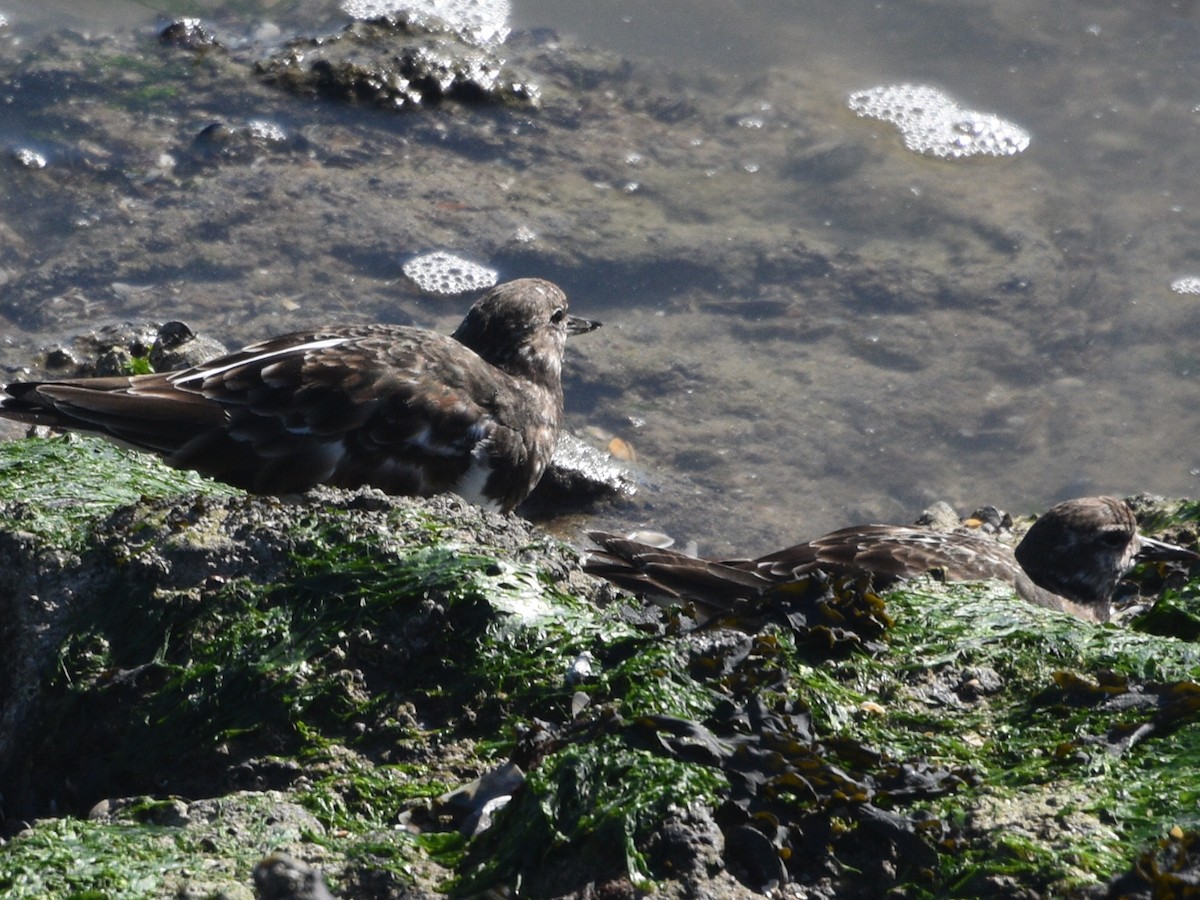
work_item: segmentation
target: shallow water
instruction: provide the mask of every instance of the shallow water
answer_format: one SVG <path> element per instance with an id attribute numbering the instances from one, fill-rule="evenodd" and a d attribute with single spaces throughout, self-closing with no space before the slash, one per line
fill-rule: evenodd
<path id="1" fill-rule="evenodd" d="M 649 483 L 635 505 L 559 524 L 565 530 L 654 526 L 716 553 L 761 551 L 855 521 L 909 521 L 934 499 L 946 499 L 965 512 L 988 502 L 1020 514 L 1081 493 L 1196 494 L 1200 453 L 1194 446 L 1199 299 L 1170 290 L 1174 278 L 1200 273 L 1200 182 L 1195 173 L 1200 120 L 1197 3 L 1097 4 L 874 2 L 572 2 L 529 0 L 514 5 L 514 28 L 548 28 L 678 75 L 672 84 L 695 103 L 728 103 L 730 158 L 680 161 L 645 170 L 615 143 L 612 173 L 628 176 L 629 193 L 657 223 L 645 239 L 676 247 L 693 239 L 701 265 L 674 253 L 653 270 L 644 247 L 633 275 L 612 264 L 563 266 L 548 274 L 570 287 L 576 311 L 605 321 L 606 329 L 575 342 L 568 363 L 568 410 L 573 428 L 601 428 L 631 442 Z M 1016 122 L 1033 134 L 1030 148 L 1019 157 L 945 162 L 912 155 L 888 125 L 854 117 L 844 104 L 854 90 L 901 81 L 933 82 L 962 103 Z M 140 4 L 15 3 L 4 8 L 12 32 L 67 26 L 116 33 L 156 21 Z M 169 312 L 234 344 L 262 336 L 274 320 L 251 311 L 195 307 Z M 270 6 L 283 31 L 323 27 L 339 18 L 329 5 Z M 67 334 L 45 333 L 32 319 L 11 322 L 3 361 Z M 323 308 L 301 309 L 294 318 L 335 315 L 357 288 L 334 271 Z M 565 202 L 555 211 L 559 228 L 583 241 L 599 225 Z M 107 318 L 152 313 L 132 301 L 126 308 L 81 308 L 76 332 Z M 421 324 L 451 327 L 458 313 L 428 305 L 408 310 Z M 0 131 L 9 147 L 23 143 L 21 110 L 11 110 Z M 295 122 L 318 115 L 280 94 L 278 114 Z M 645 155 L 670 149 L 670 124 L 646 136 Z M 789 281 L 807 252 L 818 258 L 823 270 Z M 5 217 L 11 225 L 29 216 L 6 193 Z M 273 262 L 261 248 L 261 266 L 288 267 L 288 248 Z M 263 36 L 261 21 L 221 22 Z M 744 252 L 724 253 L 722 228 Z"/>

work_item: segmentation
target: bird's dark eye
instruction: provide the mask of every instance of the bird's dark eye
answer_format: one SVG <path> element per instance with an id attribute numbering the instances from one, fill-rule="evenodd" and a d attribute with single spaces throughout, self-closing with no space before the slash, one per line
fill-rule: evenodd
<path id="1" fill-rule="evenodd" d="M 557 324 L 561 323 L 566 317 L 566 310 L 560 307 L 554 311 L 550 319 L 551 323 Z"/>
<path id="2" fill-rule="evenodd" d="M 1102 533 L 1099 537 L 1100 543 L 1107 547 L 1115 549 L 1123 548 L 1128 542 L 1129 538 L 1126 533 L 1119 531 L 1110 531 Z"/>

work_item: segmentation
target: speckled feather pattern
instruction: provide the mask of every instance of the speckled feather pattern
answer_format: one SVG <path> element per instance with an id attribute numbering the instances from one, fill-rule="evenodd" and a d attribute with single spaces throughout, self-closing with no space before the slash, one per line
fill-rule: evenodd
<path id="1" fill-rule="evenodd" d="M 587 570 L 629 590 L 677 601 L 693 601 L 714 612 L 730 609 L 737 600 L 768 596 L 771 591 L 818 570 L 833 574 L 871 572 L 877 589 L 920 574 L 939 570 L 948 581 L 997 580 L 1011 584 L 1022 598 L 1037 605 L 1069 612 L 1085 620 L 1103 622 L 1110 617 L 1110 602 L 1120 579 L 1140 554 L 1163 559 L 1197 559 L 1192 551 L 1140 538 L 1130 507 L 1116 498 L 1100 497 L 1066 501 L 1049 510 L 1032 525 L 1016 549 L 989 537 L 965 531 L 943 532 L 910 526 L 870 525 L 851 527 L 755 559 L 707 560 L 649 546 L 601 532 L 591 535 L 600 547 L 587 563 Z"/>
<path id="2" fill-rule="evenodd" d="M 0 415 L 28 422 L 95 432 L 162 455 L 165 461 L 259 493 L 295 493 L 320 483 L 344 487 L 370 485 L 394 494 L 426 495 L 456 490 L 472 501 L 509 511 L 535 487 L 554 452 L 563 413 L 561 366 L 567 335 L 592 330 L 597 324 L 567 316 L 567 298 L 557 286 L 540 279 L 523 279 L 494 287 L 473 306 L 453 337 L 399 325 L 357 325 L 294 333 L 267 340 L 182 372 L 129 377 L 11 384 L 0 404 Z"/>

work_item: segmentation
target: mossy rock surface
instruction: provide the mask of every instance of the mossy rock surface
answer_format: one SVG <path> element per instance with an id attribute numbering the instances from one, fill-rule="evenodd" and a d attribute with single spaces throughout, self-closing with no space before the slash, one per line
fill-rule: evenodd
<path id="1" fill-rule="evenodd" d="M 1197 589 L 1176 573 L 1141 571 L 1135 583 L 1166 600 L 1130 625 L 1097 627 L 1023 604 L 999 587 L 918 582 L 880 598 L 861 583 L 816 580 L 797 589 L 779 620 L 696 630 L 685 617 L 648 609 L 581 574 L 578 553 L 518 519 L 493 516 L 448 497 L 425 501 L 322 489 L 291 501 L 252 497 L 87 438 L 0 444 L 0 640 L 0 774 L 6 844 L 0 845 L 0 889 L 12 897 L 252 896 L 259 860 L 295 859 L 320 871 L 334 895 L 350 897 L 465 895 L 506 888 L 531 897 L 580 895 L 747 896 L 783 885 L 794 896 L 1097 896 L 1137 894 L 1185 883 L 1194 871 L 1200 696 L 1200 651 L 1193 640 Z M 1195 505 L 1138 502 L 1145 527 L 1177 537 L 1195 531 Z"/>

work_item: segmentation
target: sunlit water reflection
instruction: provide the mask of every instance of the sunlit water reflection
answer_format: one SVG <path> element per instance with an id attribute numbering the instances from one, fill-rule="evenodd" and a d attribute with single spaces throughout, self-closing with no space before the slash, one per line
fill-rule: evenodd
<path id="1" fill-rule="evenodd" d="M 703 159 L 667 172 L 644 164 L 673 137 L 670 126 L 633 151 L 622 146 L 596 189 L 622 192 L 660 218 L 665 242 L 714 241 L 711 266 L 669 258 L 657 274 L 611 265 L 546 272 L 571 288 L 576 313 L 605 320 L 605 329 L 576 342 L 567 365 L 571 425 L 628 441 L 649 483 L 637 505 L 563 526 L 657 527 L 714 552 L 757 551 L 858 520 L 909 521 L 932 500 L 945 498 L 965 511 L 988 502 L 1019 513 L 1041 509 L 1066 496 L 1099 492 L 1195 494 L 1200 455 L 1194 448 L 1197 299 L 1171 286 L 1200 273 L 1195 142 L 1200 135 L 1196 4 L 1003 4 L 831 2 L 537 2 L 514 3 L 513 29 L 548 27 L 678 74 L 676 89 L 694 103 L 727 102 L 729 129 L 739 142 L 735 159 Z M 852 91 L 901 82 L 936 84 L 964 105 L 1017 123 L 1032 135 L 1028 150 L 1010 159 L 937 162 L 907 151 L 893 127 L 855 117 L 846 104 Z M 11 4 L 4 9 L 14 33 L 67 26 L 120 33 L 155 21 L 141 4 Z M 725 215 L 732 235 L 756 225 L 777 236 L 748 268 L 743 253 L 724 257 L 713 236 Z M 286 33 L 339 20 L 331 5 L 298 3 L 264 12 Z M 238 317 L 199 307 L 168 312 L 235 344 L 265 336 L 239 332 Z M 5 359 L 57 338 L 18 320 L 11 323 Z M 17 108 L 0 125 L 7 147 L 37 149 Z M 568 205 L 553 211 L 560 229 L 577 237 L 597 226 Z M 461 312 L 429 306 L 410 310 L 421 324 L 451 328 Z M 281 93 L 279 114 L 300 128 L 309 112 Z M 78 331 L 128 309 L 81 308 Z M 802 271 L 806 252 L 817 267 L 794 289 L 771 272 Z M 339 315 L 332 304 L 295 311 L 310 321 Z M 18 233 L 33 212 L 8 205 L 6 218 Z M 262 35 L 262 21 L 224 22 L 221 27 Z M 715 200 L 699 224 L 696 203 L 711 191 Z M 350 299 L 356 285 L 344 282 L 329 292 Z M 721 206 L 733 189 L 745 206 Z"/>

